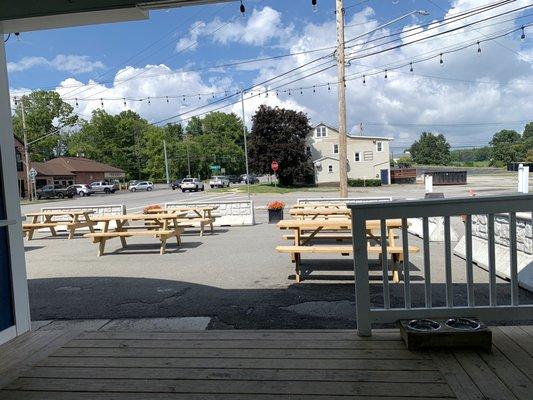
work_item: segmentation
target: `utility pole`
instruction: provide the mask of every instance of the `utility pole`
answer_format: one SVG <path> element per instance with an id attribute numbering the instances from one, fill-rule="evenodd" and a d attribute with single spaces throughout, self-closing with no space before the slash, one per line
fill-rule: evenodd
<path id="1" fill-rule="evenodd" d="M 22 125 L 23 131 L 24 149 L 24 153 L 26 169 L 26 184 L 28 195 L 29 200 L 32 201 L 33 199 L 33 185 L 31 184 L 30 173 L 29 173 L 31 166 L 30 166 L 28 146 L 27 135 L 27 131 L 25 114 L 24 99 L 24 95 L 21 98 L 21 109 Z"/>
<path id="2" fill-rule="evenodd" d="M 188 177 L 191 177 L 191 167 L 190 162 L 189 145 L 189 137 L 187 134 L 186 142 L 187 140 L 186 147 L 187 157 L 188 173 Z"/>
<path id="3" fill-rule="evenodd" d="M 246 178 L 247 189 L 248 199 L 250 199 L 250 183 L 249 168 L 248 163 L 247 142 L 247 138 L 245 120 L 244 96 L 244 93 L 241 89 L 241 96 L 242 116 L 243 130 L 244 146 L 245 158 L 246 170 L 246 174 L 247 180 Z"/>
<path id="4" fill-rule="evenodd" d="M 165 165 L 166 178 L 167 186 L 171 185 L 170 184 L 169 175 L 169 170 L 167 153 L 166 140 L 163 140 L 164 153 Z"/>
<path id="5" fill-rule="evenodd" d="M 336 14 L 337 36 L 337 48 L 336 52 L 338 71 L 338 98 L 339 120 L 339 177 L 340 183 L 339 185 L 340 197 L 346 198 L 348 194 L 347 187 L 347 139 L 346 116 L 345 76 L 345 48 L 344 25 L 344 13 L 343 0 L 336 0 Z"/>

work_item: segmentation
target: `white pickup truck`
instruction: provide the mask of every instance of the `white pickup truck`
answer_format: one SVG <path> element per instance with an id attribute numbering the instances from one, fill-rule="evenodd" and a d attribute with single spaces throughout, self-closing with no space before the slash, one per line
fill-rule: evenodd
<path id="1" fill-rule="evenodd" d="M 98 181 L 90 184 L 90 188 L 96 193 L 104 193 L 108 194 L 113 193 L 117 190 L 116 186 L 105 181 Z"/>

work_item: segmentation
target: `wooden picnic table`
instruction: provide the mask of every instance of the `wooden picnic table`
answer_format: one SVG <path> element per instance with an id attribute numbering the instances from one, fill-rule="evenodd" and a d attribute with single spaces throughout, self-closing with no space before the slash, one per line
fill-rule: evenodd
<path id="1" fill-rule="evenodd" d="M 33 237 L 35 230 L 48 228 L 53 236 L 57 236 L 56 228 L 59 226 L 65 225 L 69 232 L 68 239 L 73 239 L 76 229 L 88 227 L 92 234 L 96 222 L 90 218 L 94 211 L 90 210 L 58 210 L 54 211 L 34 212 L 26 214 L 26 218 L 31 218 L 31 222 L 23 223 L 23 231 L 30 241 Z M 70 219 L 64 220 L 53 219 L 57 217 L 66 217 Z M 42 221 L 38 221 L 40 217 Z"/>
<path id="2" fill-rule="evenodd" d="M 292 206 L 292 209 L 316 209 L 320 208 L 337 209 L 342 209 L 347 208 L 345 203 L 310 203 L 306 204 L 296 204 Z"/>
<path id="3" fill-rule="evenodd" d="M 277 246 L 278 251 L 291 254 L 292 260 L 295 264 L 296 276 L 296 282 L 300 282 L 302 277 L 300 265 L 301 253 L 314 253 L 347 255 L 352 253 L 352 246 L 314 246 L 310 244 L 312 240 L 321 238 L 320 233 L 324 231 L 333 231 L 334 233 L 325 235 L 324 239 L 335 239 L 339 240 L 345 237 L 352 238 L 351 230 L 352 222 L 350 218 L 334 218 L 330 219 L 319 218 L 315 219 L 289 219 L 278 222 L 277 226 L 281 229 L 286 229 L 295 231 L 293 235 L 289 235 L 284 238 L 293 240 L 293 246 Z M 387 238 L 387 248 L 393 257 L 393 261 L 401 261 L 403 258 L 403 250 L 395 244 L 395 235 L 394 230 L 402 227 L 402 223 L 401 219 L 390 219 L 386 220 Z M 377 220 L 369 220 L 366 225 L 368 240 L 373 240 L 378 245 L 372 246 L 369 243 L 369 251 L 377 253 L 381 255 L 381 235 L 374 232 L 381 230 L 381 221 Z M 395 268 L 393 271 L 393 281 L 397 282 L 400 279 Z M 417 251 L 413 246 L 410 251 Z M 337 235 L 343 231 L 343 236 Z M 310 232 L 308 235 L 304 232 Z"/>
<path id="4" fill-rule="evenodd" d="M 126 237 L 140 236 L 153 237 L 159 239 L 161 243 L 160 250 L 161 255 L 165 254 L 166 244 L 167 240 L 172 237 L 176 238 L 178 245 L 181 244 L 180 236 L 184 228 L 180 226 L 178 221 L 185 213 L 168 213 L 164 214 L 145 214 L 107 215 L 95 217 L 92 221 L 99 222 L 104 222 L 102 232 L 85 234 L 85 237 L 93 239 L 93 243 L 99 243 L 98 256 L 104 255 L 105 249 L 105 245 L 107 240 L 120 237 L 122 248 L 126 248 Z M 140 226 L 130 226 L 129 222 L 144 221 L 146 225 Z M 110 230 L 110 222 L 114 221 L 116 225 L 115 229 Z"/>
<path id="5" fill-rule="evenodd" d="M 326 219 L 332 217 L 332 218 L 345 217 L 351 217 L 351 211 L 346 207 L 340 208 L 319 207 L 321 208 L 293 208 L 289 210 L 289 214 L 299 219 L 313 219 L 322 218 Z"/>
<path id="6" fill-rule="evenodd" d="M 189 224 L 184 221 L 179 223 L 183 226 L 194 226 L 193 223 L 198 223 L 200 226 L 200 236 L 203 236 L 205 226 L 209 224 L 211 233 L 215 230 L 213 224 L 216 218 L 212 216 L 212 212 L 218 209 L 218 206 L 207 206 L 203 207 L 174 207 L 170 208 L 150 209 L 145 212 L 149 214 L 174 213 L 184 213 L 184 219 L 188 219 Z M 190 213 L 196 214 L 195 216 L 189 217 L 186 215 Z"/>

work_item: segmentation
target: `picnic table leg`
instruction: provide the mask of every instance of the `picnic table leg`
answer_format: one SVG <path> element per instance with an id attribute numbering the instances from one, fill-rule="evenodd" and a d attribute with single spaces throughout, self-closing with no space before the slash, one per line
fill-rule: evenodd
<path id="1" fill-rule="evenodd" d="M 68 239 L 72 239 L 74 238 L 75 228 L 78 221 L 78 216 L 76 215 L 74 215 L 70 226 L 68 227 L 69 233 Z"/>
<path id="2" fill-rule="evenodd" d="M 52 223 L 52 217 L 51 215 L 47 215 L 46 217 L 45 215 L 45 219 L 44 223 Z M 52 226 L 49 228 L 52 235 L 52 236 L 56 237 L 57 235 L 57 231 L 56 233 L 55 227 Z"/>
<path id="3" fill-rule="evenodd" d="M 33 239 L 33 237 L 34 233 L 35 229 L 36 228 L 29 228 L 27 235 L 28 242 L 29 241 Z"/>
<path id="4" fill-rule="evenodd" d="M 161 236 L 161 242 L 160 251 L 160 255 L 164 255 L 165 254 L 166 244 L 166 236 Z"/>
<path id="5" fill-rule="evenodd" d="M 212 210 L 208 210 L 208 215 L 210 227 L 211 234 L 213 234 L 214 233 L 213 222 L 211 211 Z"/>
<path id="6" fill-rule="evenodd" d="M 88 227 L 91 233 L 94 233 L 94 225 L 95 225 L 91 220 L 88 213 L 85 213 L 84 216 L 85 220 L 88 224 Z"/>
<path id="7" fill-rule="evenodd" d="M 105 246 L 106 238 L 102 237 L 100 238 L 99 239 L 99 246 L 98 255 L 99 257 L 103 255 L 105 251 Z"/>
<path id="8" fill-rule="evenodd" d="M 393 268 L 393 283 L 399 283 L 400 281 L 398 267 L 398 265 L 402 258 L 399 254 L 392 254 Z"/>
<path id="9" fill-rule="evenodd" d="M 296 283 L 300 283 L 301 281 L 301 254 L 299 253 L 294 253 L 295 273 L 295 277 Z M 294 239 L 296 247 L 301 245 L 301 232 L 300 228 L 297 228 L 295 232 L 295 237 Z"/>
<path id="10" fill-rule="evenodd" d="M 126 223 L 118 220 L 116 221 L 117 227 L 116 231 L 124 231 L 123 226 Z M 121 242 L 121 246 L 122 248 L 126 248 L 127 247 L 126 238 L 121 236 L 120 238 Z"/>

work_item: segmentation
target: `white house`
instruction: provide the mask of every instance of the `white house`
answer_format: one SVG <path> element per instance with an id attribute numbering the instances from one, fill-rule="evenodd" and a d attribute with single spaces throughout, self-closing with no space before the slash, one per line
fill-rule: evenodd
<path id="1" fill-rule="evenodd" d="M 381 179 L 383 184 L 390 184 L 390 158 L 389 143 L 394 138 L 371 136 L 355 136 L 347 135 L 347 173 L 348 179 Z M 321 122 L 313 128 L 307 140 L 307 150 L 311 156 L 315 171 L 315 180 L 317 184 L 339 183 L 339 134 L 338 130 Z"/>

